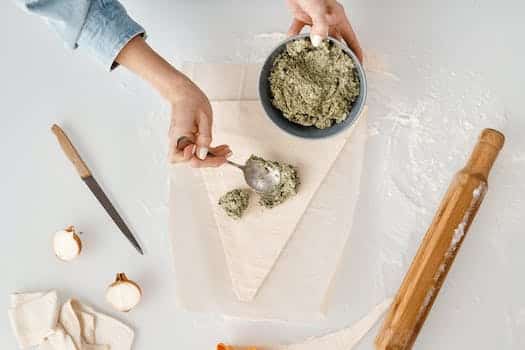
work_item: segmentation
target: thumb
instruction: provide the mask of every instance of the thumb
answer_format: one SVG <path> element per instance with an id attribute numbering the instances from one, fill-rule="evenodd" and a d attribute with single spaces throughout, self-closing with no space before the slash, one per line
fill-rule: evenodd
<path id="1" fill-rule="evenodd" d="M 197 123 L 198 128 L 198 132 L 196 140 L 197 147 L 196 154 L 199 159 L 204 160 L 208 154 L 208 150 L 212 140 L 212 135 L 211 131 L 212 125 L 212 121 L 211 117 L 204 113 L 201 113 L 198 118 Z"/>
<path id="2" fill-rule="evenodd" d="M 323 39 L 327 39 L 329 28 L 327 17 L 327 7 L 323 4 L 319 4 L 311 8 L 310 15 L 312 19 L 312 26 L 310 36 L 311 41 L 313 46 L 316 47 L 320 45 Z"/>

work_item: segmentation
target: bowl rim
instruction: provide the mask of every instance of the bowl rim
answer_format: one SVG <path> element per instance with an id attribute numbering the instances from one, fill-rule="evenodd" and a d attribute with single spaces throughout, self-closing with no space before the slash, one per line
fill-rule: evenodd
<path id="1" fill-rule="evenodd" d="M 367 91 L 367 81 L 365 71 L 361 63 L 353 51 L 343 42 L 333 37 L 329 36 L 326 38 L 339 47 L 348 55 L 352 58 L 360 83 L 359 94 L 351 109 L 348 110 L 347 118 L 342 122 L 325 129 L 320 129 L 313 126 L 303 126 L 297 123 L 292 122 L 283 116 L 281 111 L 274 107 L 270 96 L 268 78 L 273 66 L 273 62 L 276 56 L 283 51 L 288 43 L 297 40 L 310 37 L 310 34 L 305 33 L 289 37 L 279 43 L 270 53 L 265 60 L 260 72 L 258 86 L 260 101 L 267 116 L 277 127 L 288 134 L 301 138 L 308 139 L 320 139 L 334 136 L 349 128 L 356 123 L 366 105 Z"/>

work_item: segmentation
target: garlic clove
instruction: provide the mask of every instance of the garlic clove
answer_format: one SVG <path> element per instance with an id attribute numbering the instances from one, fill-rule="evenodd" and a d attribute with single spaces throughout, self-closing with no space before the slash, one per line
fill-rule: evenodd
<path id="1" fill-rule="evenodd" d="M 127 312 L 134 308 L 140 301 L 142 294 L 141 288 L 136 282 L 129 280 L 124 273 L 117 273 L 115 281 L 108 288 L 106 292 L 106 300 L 111 304 L 114 309 L 118 311 Z"/>
<path id="2" fill-rule="evenodd" d="M 70 225 L 66 229 L 59 231 L 54 234 L 53 241 L 53 248 L 56 256 L 60 259 L 64 261 L 68 261 L 72 260 L 77 257 L 81 253 L 82 247 L 82 243 L 80 239 L 75 230 L 74 226 Z"/>

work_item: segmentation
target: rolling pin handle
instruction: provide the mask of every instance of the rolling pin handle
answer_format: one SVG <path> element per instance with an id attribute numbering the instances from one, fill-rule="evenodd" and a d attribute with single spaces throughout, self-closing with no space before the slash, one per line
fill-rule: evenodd
<path id="1" fill-rule="evenodd" d="M 505 138 L 502 133 L 494 129 L 487 128 L 483 130 L 479 137 L 478 141 L 472 152 L 464 170 L 469 173 L 479 175 L 486 181 L 493 164 L 504 144 Z"/>

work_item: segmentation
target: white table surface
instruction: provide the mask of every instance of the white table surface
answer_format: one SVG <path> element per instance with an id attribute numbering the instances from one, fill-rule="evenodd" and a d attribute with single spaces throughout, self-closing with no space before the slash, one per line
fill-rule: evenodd
<path id="1" fill-rule="evenodd" d="M 369 309 L 379 294 L 394 294 L 453 172 L 461 166 L 482 127 L 497 127 L 506 133 L 507 143 L 492 172 L 488 194 L 418 340 L 416 349 L 525 349 L 525 237 L 522 222 L 525 211 L 523 175 L 525 169 L 524 68 L 525 3 L 521 1 L 411 1 L 345 0 L 368 57 L 370 129 L 362 192 L 340 283 L 359 285 L 349 297 L 356 307 L 349 310 L 347 324 Z M 176 309 L 167 224 L 168 168 L 165 162 L 168 107 L 147 86 L 121 68 L 109 75 L 80 52 L 70 52 L 42 22 L 23 13 L 10 1 L 0 3 L 0 29 L 4 35 L 0 51 L 0 158 L 2 162 L 0 180 L 1 254 L 0 309 L 7 310 L 9 292 L 57 288 L 63 297 L 75 296 L 105 312 L 110 312 L 103 298 L 105 286 L 112 281 L 115 272 L 124 271 L 144 287 L 143 303 L 130 314 L 117 315 L 138 330 L 135 349 L 211 349 L 218 340 L 237 343 L 298 341 L 307 336 L 319 334 L 326 324 L 302 325 L 224 319 L 217 315 L 195 314 Z M 258 50 L 261 33 L 285 32 L 291 19 L 282 1 L 149 1 L 129 0 L 123 2 L 134 17 L 148 29 L 149 42 L 176 65 L 186 61 L 241 62 L 262 58 Z M 145 248 L 146 254 L 143 258 L 125 241 L 65 159 L 48 127 L 55 121 L 62 124 Z M 72 263 L 60 263 L 52 254 L 50 242 L 53 232 L 71 223 L 80 228 L 85 247 L 82 257 Z M 0 349 L 15 349 L 16 345 L 6 315 L 0 318 Z M 373 264 L 374 276 L 360 274 L 363 264 Z M 372 333 L 358 348 L 371 349 Z"/>

